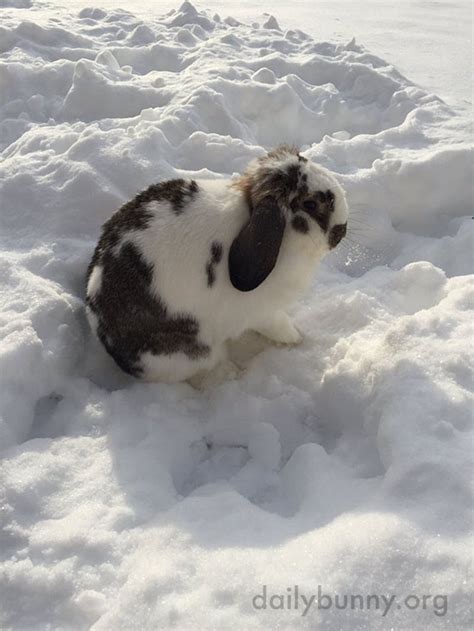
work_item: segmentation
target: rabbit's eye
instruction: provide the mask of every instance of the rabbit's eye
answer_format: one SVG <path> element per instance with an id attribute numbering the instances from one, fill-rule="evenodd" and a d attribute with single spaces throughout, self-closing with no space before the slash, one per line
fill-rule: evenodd
<path id="1" fill-rule="evenodd" d="M 321 192 L 317 192 L 314 197 L 303 201 L 303 208 L 317 223 L 324 232 L 328 231 L 330 210 L 328 207 L 325 194 Z"/>
<path id="2" fill-rule="evenodd" d="M 313 200 L 307 200 L 303 202 L 303 206 L 305 210 L 309 212 L 313 212 L 316 211 L 317 206 L 315 201 Z"/>

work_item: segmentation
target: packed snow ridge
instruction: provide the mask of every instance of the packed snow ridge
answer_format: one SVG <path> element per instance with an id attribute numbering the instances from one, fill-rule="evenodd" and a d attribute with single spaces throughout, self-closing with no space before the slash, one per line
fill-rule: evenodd
<path id="1" fill-rule="evenodd" d="M 167 15 L 142 21 L 128 11 L 87 8 L 73 15 L 62 10 L 46 15 L 40 3 L 8 0 L 0 3 L 0 300 L 0 413 L 2 522 L 0 589 L 1 628 L 19 629 L 231 629 L 318 629 L 459 629 L 469 625 L 470 424 L 472 261 L 472 155 L 468 122 L 353 41 L 346 46 L 314 41 L 301 30 L 285 31 L 271 15 L 260 26 L 201 12 L 187 2 Z M 278 348 L 249 335 L 234 348 L 243 375 L 200 392 L 187 385 L 141 384 L 121 374 L 89 334 L 84 315 L 84 276 L 102 223 L 125 201 L 150 183 L 175 176 L 217 178 L 240 172 L 250 160 L 282 141 L 300 145 L 304 155 L 338 173 L 352 209 L 346 246 L 328 256 L 294 315 L 305 341 L 296 348 Z M 302 593 L 375 594 L 396 595 L 396 603 L 384 617 L 381 609 L 312 607 L 304 617 L 301 610 L 254 606 L 265 584 L 269 594 L 285 594 L 296 585 Z M 405 606 L 405 596 L 430 597 L 417 607 Z M 446 607 L 434 606 L 434 596 L 446 597 Z"/>

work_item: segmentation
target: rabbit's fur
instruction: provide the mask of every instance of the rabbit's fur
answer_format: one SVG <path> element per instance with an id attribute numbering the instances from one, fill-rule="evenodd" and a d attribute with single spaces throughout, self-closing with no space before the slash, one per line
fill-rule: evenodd
<path id="1" fill-rule="evenodd" d="M 88 270 L 87 285 L 87 314 L 92 327 L 108 352 L 123 370 L 143 380 L 173 382 L 182 381 L 213 368 L 226 358 L 226 343 L 250 328 L 280 343 L 297 343 L 302 338 L 284 311 L 306 290 L 320 259 L 344 237 L 348 216 L 348 208 L 343 190 L 329 171 L 309 161 L 292 148 L 280 147 L 250 164 L 246 173 L 237 180 L 172 180 L 153 185 L 122 207 L 106 222 Z"/>

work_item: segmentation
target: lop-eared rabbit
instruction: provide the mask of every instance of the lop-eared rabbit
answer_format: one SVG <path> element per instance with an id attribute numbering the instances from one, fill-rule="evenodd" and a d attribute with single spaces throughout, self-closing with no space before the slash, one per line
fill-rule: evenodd
<path id="1" fill-rule="evenodd" d="M 152 185 L 123 206 L 104 224 L 101 236 L 88 269 L 86 310 L 92 328 L 110 355 L 125 372 L 147 381 L 179 382 L 207 372 L 226 360 L 227 342 L 237 338 L 246 330 L 253 330 L 278 343 L 297 344 L 302 338 L 285 312 L 308 287 L 319 261 L 345 237 L 348 209 L 344 192 L 332 173 L 305 158 L 295 149 L 283 146 L 252 162 L 245 173 L 237 180 L 171 180 Z"/>

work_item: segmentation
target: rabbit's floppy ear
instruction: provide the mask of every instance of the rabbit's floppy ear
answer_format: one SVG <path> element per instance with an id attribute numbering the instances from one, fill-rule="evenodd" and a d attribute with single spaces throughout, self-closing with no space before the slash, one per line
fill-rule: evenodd
<path id="1" fill-rule="evenodd" d="M 264 281 L 274 268 L 279 252 L 286 223 L 281 209 L 273 197 L 267 196 L 255 206 L 249 219 L 232 243 L 229 253 L 229 274 L 232 285 L 240 291 L 244 292 L 254 290 Z"/>

